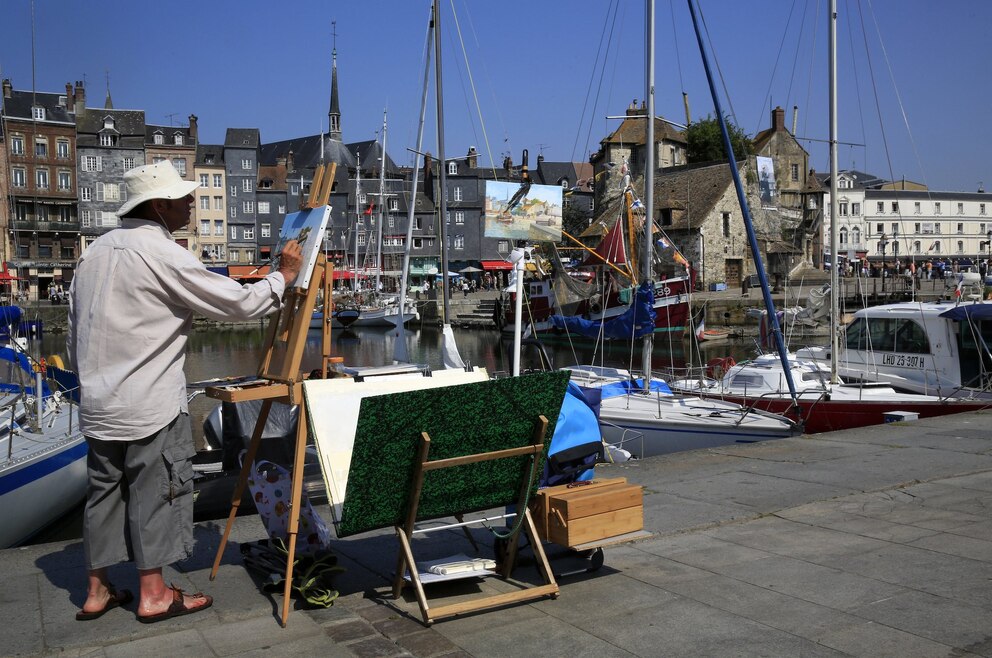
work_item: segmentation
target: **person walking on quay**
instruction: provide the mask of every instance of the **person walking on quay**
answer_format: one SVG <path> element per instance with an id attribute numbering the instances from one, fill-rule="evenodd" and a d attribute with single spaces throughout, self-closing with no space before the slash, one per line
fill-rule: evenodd
<path id="1" fill-rule="evenodd" d="M 166 586 L 162 568 L 190 556 L 193 548 L 192 495 L 192 458 L 195 453 L 188 413 L 183 365 L 194 312 L 220 321 L 257 319 L 278 310 L 285 286 L 294 281 L 302 265 L 299 243 L 290 240 L 281 251 L 279 269 L 248 287 L 208 270 L 192 253 L 172 240 L 171 233 L 188 225 L 196 182 L 184 181 L 168 161 L 134 168 L 123 175 L 128 198 L 118 211 L 123 226 L 98 238 L 82 253 L 70 289 L 67 353 L 80 378 L 80 427 L 88 443 L 88 481 L 83 536 L 88 575 L 87 598 L 75 618 L 88 621 L 132 600 L 131 592 L 114 589 L 108 578 L 107 567 L 123 561 L 135 562 L 139 580 L 138 621 L 149 623 L 204 610 L 213 604 L 210 596 Z"/>

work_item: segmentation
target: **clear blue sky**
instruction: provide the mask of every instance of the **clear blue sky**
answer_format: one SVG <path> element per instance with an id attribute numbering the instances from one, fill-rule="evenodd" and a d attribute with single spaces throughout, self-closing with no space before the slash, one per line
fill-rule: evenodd
<path id="1" fill-rule="evenodd" d="M 37 86 L 39 91 L 61 91 L 68 80 L 87 79 L 88 106 L 103 106 L 107 69 L 115 108 L 144 109 L 149 123 L 183 122 L 190 113 L 198 115 L 202 142 L 222 142 L 226 127 L 258 127 L 265 142 L 312 134 L 326 124 L 330 81 L 331 21 L 336 21 L 342 124 L 345 142 L 376 138 L 385 108 L 389 111 L 388 151 L 400 163 L 411 162 L 407 148 L 415 146 L 429 0 L 366 0 L 361 2 L 224 0 L 150 3 L 127 0 L 35 0 Z M 453 0 L 466 55 L 462 51 L 449 0 L 443 0 L 445 135 L 447 155 L 462 155 L 474 144 L 485 162 L 530 149 L 532 165 L 541 149 L 549 160 L 585 160 L 617 122 L 605 117 L 622 113 L 631 100 L 644 98 L 644 6 L 638 0 L 621 0 L 613 21 L 615 0 Z M 990 38 L 992 1 L 871 0 L 839 0 L 840 140 L 867 145 L 840 148 L 841 168 L 857 167 L 885 178 L 906 178 L 928 183 L 932 189 L 974 191 L 981 180 L 992 192 Z M 770 106 L 783 105 L 791 126 L 793 105 L 799 105 L 798 136 L 827 139 L 826 0 L 700 0 L 729 96 L 723 106 L 750 135 L 768 126 Z M 683 123 L 682 90 L 689 94 L 693 119 L 713 112 L 685 1 L 657 0 L 656 104 L 659 115 Z M 4 37 L 0 46 L 0 72 L 20 90 L 32 87 L 30 0 L 4 0 Z M 817 171 L 829 169 L 825 145 L 804 141 Z M 466 71 L 466 56 L 483 113 L 480 121 Z M 431 113 L 425 149 L 436 152 Z M 866 59 L 862 19 L 867 28 L 871 67 Z M 609 54 L 598 53 L 602 39 L 610 38 Z M 887 154 L 879 126 L 889 141 Z"/>

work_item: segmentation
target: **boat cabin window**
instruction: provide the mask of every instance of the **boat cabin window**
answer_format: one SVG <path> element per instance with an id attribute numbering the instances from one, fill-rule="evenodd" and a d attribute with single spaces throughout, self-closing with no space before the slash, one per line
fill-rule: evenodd
<path id="1" fill-rule="evenodd" d="M 736 374 L 731 381 L 730 386 L 736 388 L 748 389 L 763 388 L 766 386 L 764 380 L 760 375 L 744 374 Z"/>
<path id="2" fill-rule="evenodd" d="M 846 329 L 846 349 L 866 351 L 879 351 L 921 354 L 930 354 L 930 348 L 926 333 L 922 326 L 914 320 L 903 318 L 858 318 Z"/>
<path id="3" fill-rule="evenodd" d="M 989 353 L 988 346 L 992 346 L 992 322 L 983 321 L 963 322 L 955 322 L 956 328 L 955 334 L 958 346 L 958 354 L 962 385 L 971 387 L 986 388 L 992 378 L 992 357 Z"/>

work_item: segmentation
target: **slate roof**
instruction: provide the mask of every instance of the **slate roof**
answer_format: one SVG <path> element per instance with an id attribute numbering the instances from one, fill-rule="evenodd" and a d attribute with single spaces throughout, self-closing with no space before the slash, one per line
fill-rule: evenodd
<path id="1" fill-rule="evenodd" d="M 837 174 L 845 176 L 853 180 L 855 188 L 871 189 L 885 183 L 886 181 L 872 174 L 856 170 L 840 170 Z M 817 173 L 815 175 L 824 189 L 829 189 L 830 177 L 829 173 Z"/>
<path id="2" fill-rule="evenodd" d="M 324 159 L 326 163 L 337 162 L 339 170 L 343 169 L 351 169 L 355 167 L 355 161 L 354 150 L 344 145 L 341 141 L 331 139 L 325 135 L 318 134 L 309 136 L 269 143 L 261 145 L 259 163 L 266 165 L 275 165 L 278 159 L 286 157 L 291 150 L 293 152 L 294 168 L 298 170 L 315 168 L 321 163 L 321 137 L 324 141 Z"/>
<path id="3" fill-rule="evenodd" d="M 65 93 L 58 93 L 38 92 L 33 95 L 31 91 L 22 91 L 12 90 L 10 98 L 3 98 L 3 113 L 7 118 L 32 120 L 32 107 L 36 104 L 46 109 L 46 121 L 75 124 L 75 115 L 69 112 L 65 106 L 59 104 L 59 97 L 65 97 Z"/>
<path id="4" fill-rule="evenodd" d="M 175 134 L 180 134 L 184 137 L 182 146 L 194 146 L 194 140 L 191 138 L 188 126 L 164 126 L 151 124 L 147 124 L 145 132 L 145 144 L 152 146 L 177 146 L 174 141 Z M 154 135 L 160 132 L 163 136 L 163 144 L 154 144 Z M 99 111 L 104 113 L 104 110 Z"/>
<path id="5" fill-rule="evenodd" d="M 146 135 L 145 112 L 140 110 L 119 110 L 99 108 L 87 108 L 85 112 L 79 113 L 76 118 L 77 143 L 78 147 L 99 147 L 99 135 L 104 129 L 104 120 L 110 115 L 114 121 L 114 130 L 119 136 L 118 147 L 133 148 L 142 148 L 145 142 Z"/>
<path id="6" fill-rule="evenodd" d="M 223 166 L 224 162 L 224 149 L 223 145 L 215 144 L 198 144 L 197 147 L 195 162 L 196 165 L 206 165 L 210 166 L 215 165 Z M 207 161 L 208 157 L 212 157 L 212 162 Z"/>
<path id="7" fill-rule="evenodd" d="M 349 151 L 360 154 L 362 172 L 370 174 L 374 172 L 377 176 L 380 168 L 378 163 L 382 153 L 381 145 L 375 140 L 367 140 L 348 144 Z M 385 159 L 385 168 L 388 175 L 396 173 L 398 168 L 393 160 L 389 157 L 387 152 Z"/>
<path id="8" fill-rule="evenodd" d="M 287 171 L 285 166 L 275 165 L 259 165 L 258 172 L 258 192 L 271 191 L 287 191 Z M 267 186 L 262 186 L 265 181 L 269 182 Z"/>
<path id="9" fill-rule="evenodd" d="M 684 210 L 684 213 L 672 214 L 672 229 L 695 229 L 700 227 L 733 182 L 730 170 L 726 162 L 697 167 L 665 172 L 656 175 L 655 184 L 655 204 L 658 209 L 670 208 Z M 744 163 L 738 163 L 738 168 L 742 167 Z"/>
<path id="10" fill-rule="evenodd" d="M 647 124 L 642 115 L 629 115 L 614 132 L 600 142 L 601 144 L 618 143 L 641 145 L 646 143 Z M 655 118 L 655 141 L 665 140 L 688 144 L 684 134 L 665 121 Z"/>
<path id="11" fill-rule="evenodd" d="M 244 148 L 251 149 L 258 148 L 260 143 L 260 131 L 256 128 L 228 128 L 226 132 L 224 146 L 230 148 Z"/>

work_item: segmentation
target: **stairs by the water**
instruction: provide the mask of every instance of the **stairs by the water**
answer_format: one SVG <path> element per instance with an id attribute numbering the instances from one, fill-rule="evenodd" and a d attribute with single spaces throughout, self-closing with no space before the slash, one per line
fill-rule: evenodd
<path id="1" fill-rule="evenodd" d="M 497 299 L 490 297 L 475 299 L 469 297 L 461 300 L 452 306 L 453 325 L 461 327 L 495 328 L 493 316 Z"/>

